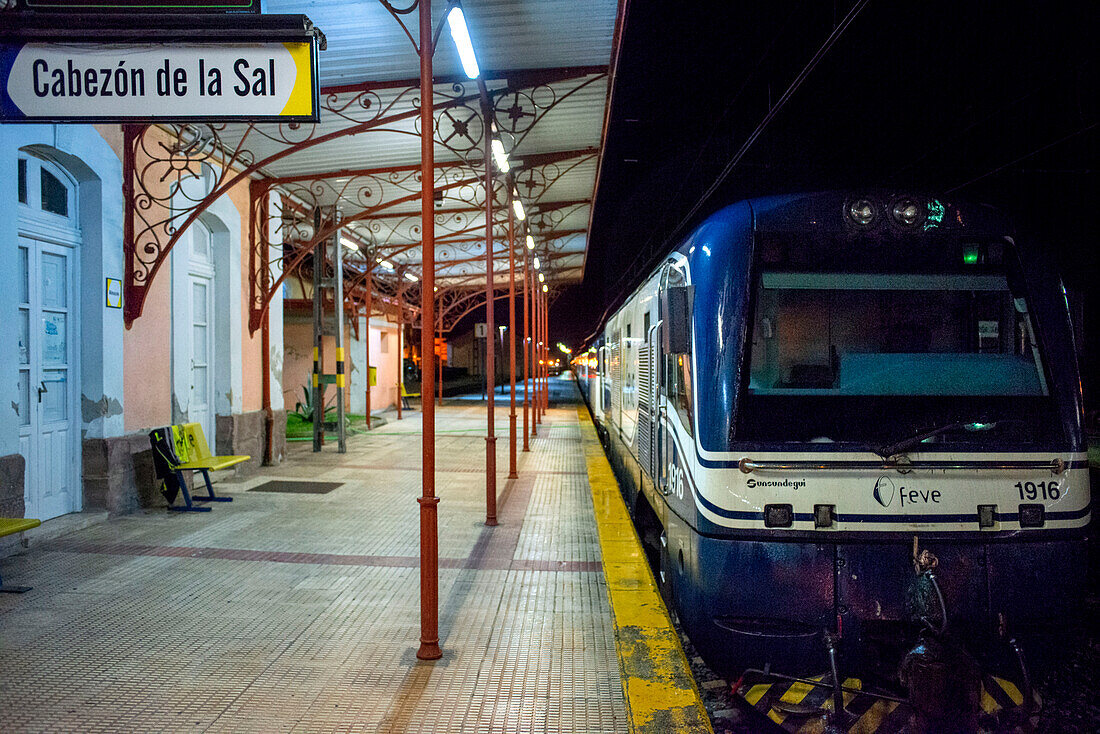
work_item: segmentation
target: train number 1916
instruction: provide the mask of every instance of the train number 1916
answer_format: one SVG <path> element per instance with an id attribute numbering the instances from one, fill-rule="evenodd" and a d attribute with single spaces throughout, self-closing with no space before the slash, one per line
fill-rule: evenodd
<path id="1" fill-rule="evenodd" d="M 1060 498 L 1061 490 L 1058 481 L 1051 481 L 1047 482 L 1017 482 L 1014 486 L 1019 492 L 1019 499 L 1035 500 L 1037 499 L 1050 500 L 1056 500 Z"/>

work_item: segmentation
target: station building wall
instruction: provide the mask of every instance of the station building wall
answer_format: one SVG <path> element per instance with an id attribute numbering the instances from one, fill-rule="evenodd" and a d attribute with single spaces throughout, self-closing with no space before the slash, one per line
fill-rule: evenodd
<path id="1" fill-rule="evenodd" d="M 0 343 L 19 347 L 0 350 L 0 405 L 8 418 L 0 421 L 0 515 L 49 517 L 83 509 L 104 509 L 120 514 L 163 502 L 157 495 L 147 434 L 152 428 L 190 419 L 191 371 L 181 351 L 181 335 L 196 328 L 194 322 L 180 323 L 179 312 L 188 295 L 181 246 L 165 261 L 147 296 L 142 316 L 127 331 L 121 310 L 106 305 L 106 280 L 123 280 L 122 132 L 117 125 L 0 125 L 0 279 L 13 286 L 0 290 Z M 266 427 L 262 407 L 263 360 L 261 334 L 248 334 L 247 225 L 248 181 L 217 201 L 202 218 L 209 242 L 210 313 L 204 315 L 209 329 L 208 377 L 217 389 L 209 407 L 210 440 L 218 453 L 246 453 L 254 457 L 239 473 L 251 472 L 263 459 Z M 282 386 L 283 339 L 281 293 L 269 310 L 271 402 L 274 413 L 273 459 L 280 462 L 285 452 L 285 415 Z M 46 178 L 71 189 L 66 217 L 46 209 L 47 191 L 35 189 Z M 185 186 L 204 184 L 201 175 L 187 179 Z M 191 246 L 186 233 L 179 242 Z"/>
<path id="2" fill-rule="evenodd" d="M 397 325 L 377 315 L 370 320 L 369 337 L 365 317 L 359 317 L 358 338 L 349 323 L 345 325 L 344 342 L 348 347 L 345 368 L 348 378 L 348 388 L 345 395 L 345 408 L 350 412 L 361 414 L 365 412 L 366 404 L 365 394 L 368 383 L 368 373 L 365 367 L 366 354 L 365 339 L 370 338 L 370 361 L 377 371 L 377 385 L 371 389 L 371 411 L 383 410 L 396 405 L 398 364 L 396 351 Z M 313 362 L 312 358 L 313 338 L 312 317 L 296 313 L 284 312 L 285 357 L 283 399 L 288 409 L 293 410 L 296 403 L 303 401 L 303 388 L 311 385 Z M 324 336 L 322 371 L 326 374 L 335 374 L 335 337 Z M 330 402 L 333 388 L 326 388 L 326 404 Z"/>

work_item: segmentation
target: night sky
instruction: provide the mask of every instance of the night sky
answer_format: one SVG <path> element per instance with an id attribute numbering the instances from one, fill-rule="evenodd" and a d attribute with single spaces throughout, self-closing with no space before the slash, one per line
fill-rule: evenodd
<path id="1" fill-rule="evenodd" d="M 909 187 L 997 205 L 1010 214 L 1023 232 L 1046 244 L 1061 266 L 1068 287 L 1084 295 L 1089 363 L 1096 363 L 1100 299 L 1088 291 L 1098 274 L 1096 167 L 1098 107 L 1094 3 L 835 2 L 691 3 L 629 0 L 584 282 L 560 296 L 552 311 L 553 339 L 576 345 L 597 328 L 606 309 L 613 308 L 700 219 L 726 204 L 757 195 L 837 188 Z M 709 198 L 701 198 L 755 132 L 759 135 Z M 820 50 L 820 58 L 782 107 L 773 108 Z M 830 36 L 861 5 L 844 29 L 823 52 Z M 772 108 L 774 117 L 758 131 Z"/>

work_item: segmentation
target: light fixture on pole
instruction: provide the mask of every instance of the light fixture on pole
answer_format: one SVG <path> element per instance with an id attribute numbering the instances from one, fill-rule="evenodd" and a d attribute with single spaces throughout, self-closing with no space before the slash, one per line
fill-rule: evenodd
<path id="1" fill-rule="evenodd" d="M 548 286 L 545 284 L 543 284 L 542 287 L 542 291 L 544 292 L 548 292 Z"/>
<path id="2" fill-rule="evenodd" d="M 534 239 L 533 239 L 532 235 L 528 234 L 526 236 L 526 245 L 527 249 L 532 250 L 534 249 L 535 245 Z"/>
<path id="3" fill-rule="evenodd" d="M 541 263 L 537 255 L 535 255 L 533 259 L 533 265 L 536 270 L 539 270 L 541 267 Z"/>
<path id="4" fill-rule="evenodd" d="M 448 28 L 455 44 L 465 73 L 471 79 L 479 78 L 480 72 L 474 51 L 472 42 L 462 9 L 460 5 L 455 5 L 449 11 L 447 17 Z"/>
<path id="5" fill-rule="evenodd" d="M 544 274 L 540 272 L 538 275 L 538 279 L 540 283 L 544 283 L 545 282 L 545 278 Z"/>
<path id="6" fill-rule="evenodd" d="M 513 202 L 513 208 L 516 218 L 521 221 L 526 220 L 526 215 L 522 203 L 519 198 L 514 198 L 512 204 Z"/>
<path id="7" fill-rule="evenodd" d="M 491 142 L 493 156 L 498 168 L 502 172 L 507 173 L 510 169 L 510 165 L 502 141 L 495 137 Z"/>

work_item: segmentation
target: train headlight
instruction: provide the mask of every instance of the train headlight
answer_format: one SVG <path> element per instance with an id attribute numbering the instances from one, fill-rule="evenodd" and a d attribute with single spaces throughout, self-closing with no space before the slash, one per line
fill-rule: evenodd
<path id="1" fill-rule="evenodd" d="M 865 198 L 861 198 L 849 202 L 846 208 L 846 214 L 851 221 L 862 227 L 867 227 L 874 223 L 877 218 L 878 213 L 875 204 L 870 200 Z"/>
<path id="2" fill-rule="evenodd" d="M 764 519 L 766 527 L 791 527 L 793 522 L 793 507 L 789 504 L 766 504 L 764 510 Z"/>
<path id="3" fill-rule="evenodd" d="M 924 220 L 924 208 L 914 199 L 906 197 L 897 200 L 893 205 L 891 212 L 894 221 L 903 226 L 913 226 Z"/>

